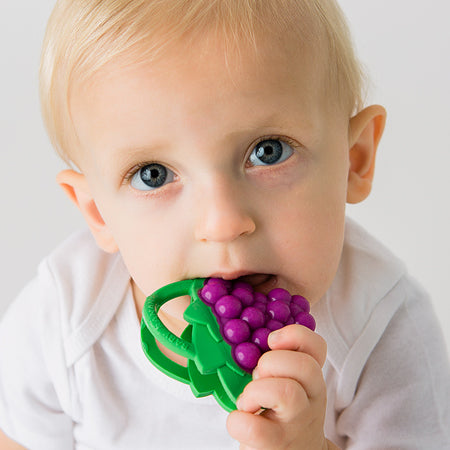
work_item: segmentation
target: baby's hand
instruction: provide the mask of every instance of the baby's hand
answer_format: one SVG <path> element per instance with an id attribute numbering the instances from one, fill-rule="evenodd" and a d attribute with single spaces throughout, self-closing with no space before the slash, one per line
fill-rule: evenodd
<path id="1" fill-rule="evenodd" d="M 289 325 L 269 335 L 269 345 L 272 350 L 262 355 L 253 373 L 253 380 L 246 387 L 238 400 L 238 410 L 231 413 L 228 418 L 227 427 L 231 436 L 241 443 L 241 449 L 326 449 L 328 445 L 323 432 L 326 404 L 326 386 L 321 369 L 326 359 L 326 343 L 318 334 L 300 325 Z M 265 407 L 263 412 L 258 412 Z"/>

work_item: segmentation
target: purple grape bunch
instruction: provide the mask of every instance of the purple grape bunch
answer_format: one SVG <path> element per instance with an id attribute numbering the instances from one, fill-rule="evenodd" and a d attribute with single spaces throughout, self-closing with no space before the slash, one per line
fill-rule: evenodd
<path id="1" fill-rule="evenodd" d="M 210 307 L 216 318 L 219 325 L 221 334 L 226 342 L 231 346 L 233 357 L 238 366 L 250 374 L 256 366 L 261 355 L 269 350 L 268 337 L 271 332 L 290 324 L 299 324 L 315 330 L 315 320 L 309 312 L 310 308 L 309 302 L 301 295 L 291 295 L 287 290 L 280 288 L 273 289 L 267 295 L 254 291 L 250 284 L 237 280 L 224 280 L 220 278 L 209 278 L 199 293 L 200 299 Z"/>

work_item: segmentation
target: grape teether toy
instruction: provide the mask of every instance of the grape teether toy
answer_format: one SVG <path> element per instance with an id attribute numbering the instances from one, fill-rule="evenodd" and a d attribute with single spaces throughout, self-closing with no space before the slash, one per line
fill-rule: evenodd
<path id="1" fill-rule="evenodd" d="M 218 403 L 227 411 L 236 410 L 236 399 L 251 380 L 251 373 L 256 365 L 261 354 L 269 350 L 267 339 L 270 332 L 289 324 L 298 323 L 314 330 L 315 322 L 309 311 L 309 302 L 299 295 L 291 296 L 288 291 L 280 288 L 273 289 L 267 296 L 253 291 L 252 286 L 239 280 L 229 281 L 217 278 L 185 280 L 170 284 L 158 290 L 147 298 L 144 306 L 141 327 L 141 339 L 144 352 L 153 365 L 172 378 L 190 385 L 192 391 L 197 398 L 213 394 Z M 158 316 L 158 311 L 163 304 L 175 298 L 189 294 L 191 301 L 184 313 L 184 318 L 189 324 L 179 338 L 167 329 Z M 156 344 L 156 339 L 168 349 L 188 359 L 187 367 L 177 364 L 163 354 Z"/>

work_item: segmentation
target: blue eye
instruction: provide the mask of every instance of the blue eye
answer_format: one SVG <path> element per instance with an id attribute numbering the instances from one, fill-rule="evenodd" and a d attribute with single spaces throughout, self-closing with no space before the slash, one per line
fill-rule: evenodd
<path id="1" fill-rule="evenodd" d="M 291 156 L 294 152 L 291 146 L 284 142 L 278 139 L 269 139 L 260 142 L 255 146 L 249 158 L 251 163 L 255 166 L 260 165 L 272 165 L 283 162 Z"/>
<path id="2" fill-rule="evenodd" d="M 146 191 L 153 190 L 161 187 L 167 183 L 172 182 L 174 178 L 174 174 L 171 170 L 160 164 L 154 163 L 143 166 L 131 177 L 131 186 L 137 190 Z"/>

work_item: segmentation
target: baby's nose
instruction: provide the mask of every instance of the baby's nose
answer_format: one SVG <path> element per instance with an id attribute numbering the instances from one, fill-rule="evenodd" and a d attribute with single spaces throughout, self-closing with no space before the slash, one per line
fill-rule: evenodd
<path id="1" fill-rule="evenodd" d="M 197 219 L 195 231 L 195 239 L 201 241 L 219 242 L 223 243 L 233 241 L 241 236 L 250 234 L 255 231 L 256 225 L 251 210 L 251 206 L 248 202 L 244 193 L 239 187 L 232 183 L 225 180 L 216 180 L 202 190 L 199 194 L 200 199 L 197 206 Z"/>

